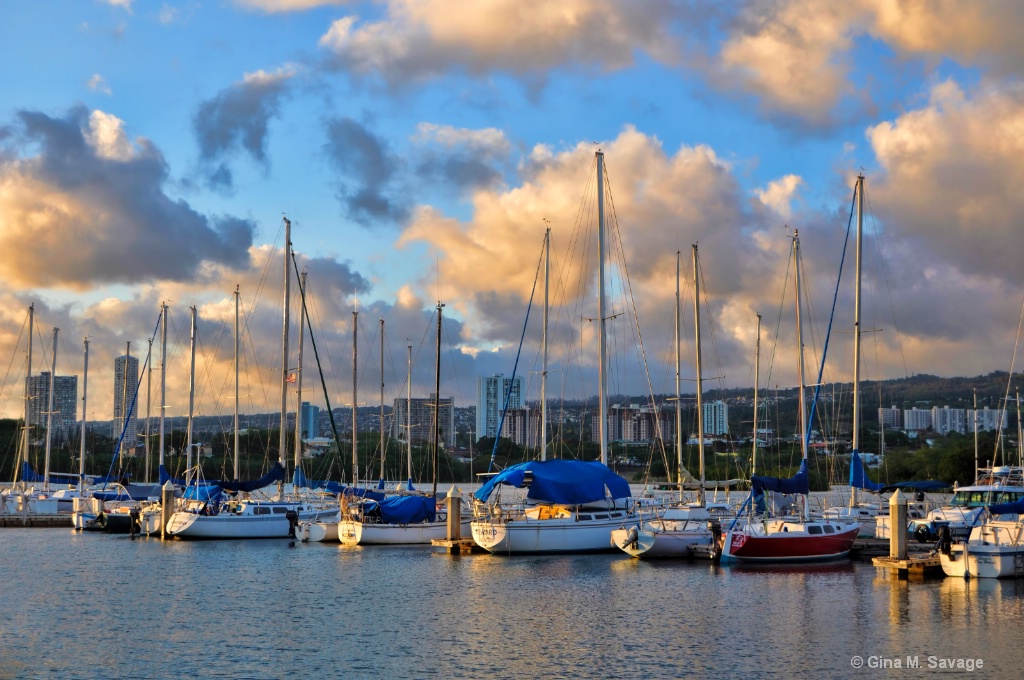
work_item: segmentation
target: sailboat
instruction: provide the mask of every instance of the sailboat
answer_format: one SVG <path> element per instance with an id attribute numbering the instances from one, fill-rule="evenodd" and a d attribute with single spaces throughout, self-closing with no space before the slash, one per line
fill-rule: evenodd
<path id="1" fill-rule="evenodd" d="M 860 530 L 860 522 L 834 522 L 827 520 L 811 521 L 807 501 L 809 493 L 808 454 L 808 419 L 806 414 L 803 335 L 801 313 L 800 258 L 799 235 L 795 232 L 792 243 L 792 254 L 795 277 L 797 342 L 798 354 L 799 404 L 802 461 L 798 472 L 793 478 L 781 479 L 775 477 L 751 476 L 751 495 L 747 502 L 752 503 L 766 492 L 803 495 L 802 517 L 765 518 L 757 521 L 753 519 L 744 527 L 733 525 L 722 536 L 721 563 L 742 562 L 801 562 L 834 559 L 844 557 L 848 554 Z"/>
<path id="2" fill-rule="evenodd" d="M 388 495 L 381 499 L 368 499 L 349 505 L 344 495 L 342 517 L 338 524 L 338 534 L 341 545 L 381 545 L 430 544 L 432 540 L 439 540 L 447 537 L 447 515 L 445 509 L 438 510 L 437 495 L 438 461 L 440 441 L 440 370 L 443 305 L 439 300 L 437 307 L 437 324 L 434 407 L 433 447 L 433 492 L 429 495 L 412 493 L 396 495 Z M 469 532 L 469 518 L 463 521 L 462 531 Z"/>
<path id="3" fill-rule="evenodd" d="M 599 301 L 599 397 L 600 461 L 560 460 L 530 461 L 509 467 L 486 482 L 475 494 L 477 514 L 471 526 L 474 541 L 489 552 L 502 555 L 527 554 L 583 553 L 615 550 L 610 538 L 612 531 L 635 519 L 631 507 L 632 493 L 626 480 L 607 467 L 608 436 L 606 356 L 605 261 L 604 153 L 599 150 L 596 155 L 597 176 Z M 498 489 L 503 485 L 529 489 L 523 506 L 502 505 Z"/>
<path id="4" fill-rule="evenodd" d="M 690 557 L 697 546 L 711 546 L 715 540 L 711 527 L 711 517 L 705 504 L 704 471 L 704 430 L 702 400 L 702 366 L 700 329 L 698 247 L 694 243 L 692 250 L 694 273 L 694 311 L 696 331 L 696 377 L 698 436 L 698 447 L 700 462 L 701 484 L 698 494 L 699 501 L 695 506 L 679 504 L 662 508 L 654 506 L 649 517 L 642 517 L 639 523 L 633 526 L 616 529 L 611 534 L 612 543 L 631 556 L 642 558 L 667 557 Z M 680 469 L 682 454 L 682 434 L 679 426 L 680 418 L 680 340 L 679 336 L 680 314 L 679 283 L 680 255 L 677 251 L 675 311 L 676 376 L 676 398 L 677 420 L 676 442 Z"/>
<path id="5" fill-rule="evenodd" d="M 167 534 L 180 539 L 233 539 L 294 537 L 294 529 L 298 522 L 314 520 L 338 512 L 337 506 L 311 500 L 283 499 L 283 493 L 275 500 L 258 500 L 250 497 L 222 502 L 222 491 L 249 493 L 283 481 L 285 477 L 288 393 L 289 377 L 288 360 L 291 224 L 285 217 L 283 314 L 279 459 L 268 473 L 254 481 L 221 481 L 199 484 L 198 475 L 186 479 L 185 495 L 177 511 L 172 514 L 167 525 Z M 193 339 L 190 383 L 188 451 L 191 455 L 191 426 L 194 389 L 194 367 L 195 343 Z M 193 338 L 195 333 L 195 315 L 193 307 Z M 296 417 L 297 428 L 300 419 Z"/>

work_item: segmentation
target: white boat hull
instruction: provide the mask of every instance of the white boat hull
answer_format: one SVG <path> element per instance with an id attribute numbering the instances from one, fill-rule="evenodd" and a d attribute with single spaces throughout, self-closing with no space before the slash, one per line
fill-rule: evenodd
<path id="1" fill-rule="evenodd" d="M 612 544 L 633 557 L 644 558 L 692 558 L 694 546 L 712 546 L 715 537 L 705 523 L 701 526 L 671 526 L 671 523 L 644 523 L 630 528 L 615 529 L 611 533 Z"/>
<path id="2" fill-rule="evenodd" d="M 939 554 L 944 575 L 955 577 L 990 578 L 1012 578 L 1019 575 L 1024 576 L 1024 551 L 1023 547 L 1000 546 L 971 546 L 964 557 L 963 544 L 954 544 L 951 548 L 951 555 Z"/>
<path id="3" fill-rule="evenodd" d="M 319 521 L 317 522 L 304 522 L 299 524 L 296 531 L 297 538 L 303 542 L 314 542 L 335 543 L 339 543 L 339 523 L 336 521 Z"/>
<path id="4" fill-rule="evenodd" d="M 178 511 L 172 514 L 167 527 L 168 534 L 174 537 L 184 539 L 244 539 L 289 538 L 290 522 L 285 514 L 252 514 L 245 512 L 241 514 L 225 513 L 210 516 L 191 512 Z M 298 521 L 314 521 L 329 515 L 337 516 L 337 509 L 330 510 L 305 508 L 298 512 Z"/>
<path id="5" fill-rule="evenodd" d="M 351 520 L 345 520 L 338 523 L 338 538 L 342 545 L 394 545 L 429 544 L 434 540 L 442 540 L 447 538 L 447 520 L 442 521 L 402 524 L 367 523 Z M 464 536 L 468 536 L 470 531 L 470 520 L 461 523 L 461 531 Z"/>
<path id="6" fill-rule="evenodd" d="M 473 540 L 491 553 L 504 555 L 519 554 L 549 554 L 602 552 L 616 549 L 611 539 L 611 532 L 627 524 L 636 522 L 638 518 L 623 511 L 609 513 L 602 512 L 608 518 L 577 520 L 575 515 L 567 518 L 539 519 L 524 517 L 504 521 L 500 519 L 481 519 L 471 522 Z M 581 513 L 581 517 L 593 515 Z"/>

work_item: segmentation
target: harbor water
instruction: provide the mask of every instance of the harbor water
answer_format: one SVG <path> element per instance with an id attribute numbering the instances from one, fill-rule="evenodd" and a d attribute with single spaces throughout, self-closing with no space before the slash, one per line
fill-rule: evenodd
<path id="1" fill-rule="evenodd" d="M 940 672 L 950 662 L 970 665 L 980 677 L 1007 677 L 1019 669 L 1019 633 L 1024 615 L 1024 583 L 1017 581 L 937 579 L 920 582 L 901 581 L 867 563 L 845 562 L 810 566 L 744 568 L 685 561 L 642 562 L 620 554 L 514 557 L 480 554 L 452 557 L 425 547 L 347 547 L 282 540 L 189 542 L 78 533 L 61 529 L 7 529 L 0 532 L 5 613 L 0 619 L 0 678 L 272 678 L 320 676 L 354 678 L 488 678 L 867 677 L 881 670 L 917 676 Z"/>

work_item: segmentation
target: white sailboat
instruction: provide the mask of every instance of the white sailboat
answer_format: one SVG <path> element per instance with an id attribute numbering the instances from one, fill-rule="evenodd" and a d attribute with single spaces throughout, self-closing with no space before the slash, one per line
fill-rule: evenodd
<path id="1" fill-rule="evenodd" d="M 294 529 L 298 522 L 315 520 L 338 512 L 337 507 L 314 500 L 284 499 L 282 494 L 275 500 L 250 498 L 218 503 L 211 498 L 222 490 L 251 492 L 278 482 L 283 482 L 286 462 L 285 456 L 287 435 L 289 306 L 291 260 L 290 221 L 285 217 L 284 277 L 279 460 L 267 475 L 253 482 L 224 481 L 201 485 L 192 480 L 177 511 L 171 515 L 167 528 L 168 534 L 180 539 L 237 539 L 294 537 Z M 194 386 L 190 387 L 190 422 Z M 191 427 L 188 444 L 191 451 Z"/>
<path id="2" fill-rule="evenodd" d="M 696 377 L 698 440 L 700 476 L 699 502 L 693 506 L 680 504 L 664 507 L 653 507 L 636 525 L 617 529 L 611 533 L 612 543 L 632 557 L 645 558 L 664 557 L 675 558 L 692 556 L 695 546 L 712 546 L 714 539 L 710 515 L 706 507 L 705 497 L 704 430 L 702 399 L 702 360 L 699 303 L 700 292 L 699 284 L 698 247 L 694 243 L 692 250 L 694 273 L 694 313 L 696 332 Z M 676 390 L 677 429 L 680 421 L 680 293 L 679 289 L 680 267 L 680 255 L 677 251 L 677 266 L 675 308 Z M 677 455 L 681 476 L 682 464 L 682 433 L 678 428 L 676 434 Z"/>
<path id="3" fill-rule="evenodd" d="M 437 326 L 434 407 L 434 423 L 432 433 L 433 447 L 433 490 L 430 496 L 412 493 L 397 495 L 390 495 L 378 500 L 365 499 L 345 507 L 343 498 L 342 517 L 338 524 L 338 536 L 342 545 L 388 545 L 429 544 L 434 540 L 447 538 L 447 515 L 445 506 L 437 503 L 437 484 L 440 437 L 440 418 L 439 407 L 442 312 L 444 305 L 439 301 L 437 307 Z M 470 521 L 466 512 L 461 529 L 468 533 Z"/>
<path id="4" fill-rule="evenodd" d="M 607 467 L 608 446 L 606 352 L 605 261 L 604 154 L 599 150 L 596 154 L 597 176 L 599 284 L 599 398 L 600 462 L 569 460 L 550 460 L 532 461 L 509 467 L 491 479 L 475 494 L 477 515 L 471 525 L 474 542 L 490 552 L 503 555 L 597 552 L 615 550 L 610 533 L 635 517 L 630 508 L 632 494 L 626 481 Z M 499 489 L 502 484 L 520 488 L 529 486 L 525 505 L 514 507 L 502 506 Z"/>

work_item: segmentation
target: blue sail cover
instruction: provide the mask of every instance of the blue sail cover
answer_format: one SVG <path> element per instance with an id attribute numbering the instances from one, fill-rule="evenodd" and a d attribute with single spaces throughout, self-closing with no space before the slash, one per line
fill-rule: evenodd
<path id="1" fill-rule="evenodd" d="M 809 494 L 809 477 L 806 460 L 803 460 L 797 474 L 790 478 L 782 478 L 762 476 L 752 476 L 751 480 L 752 488 L 752 495 L 756 496 L 764 491 L 772 491 L 787 494 Z"/>
<path id="2" fill-rule="evenodd" d="M 77 485 L 79 481 L 80 475 L 73 473 L 55 473 L 51 472 L 49 476 L 50 483 L 59 484 Z M 36 473 L 29 462 L 24 461 L 22 467 L 22 481 L 29 483 L 42 483 L 46 480 L 44 475 Z M 115 476 L 106 476 L 108 477 L 84 475 L 86 483 L 91 485 L 117 481 L 119 478 Z"/>
<path id="3" fill-rule="evenodd" d="M 854 450 L 851 455 L 850 466 L 850 487 L 859 488 L 874 492 L 880 491 L 884 488 L 884 484 L 872 482 L 868 477 L 862 460 L 858 451 Z"/>
<path id="4" fill-rule="evenodd" d="M 436 521 L 436 500 L 426 496 L 389 496 L 379 500 L 367 507 L 367 514 L 379 514 L 382 522 L 388 524 L 410 524 Z"/>
<path id="5" fill-rule="evenodd" d="M 222 496 L 222 490 L 220 486 L 215 484 L 205 484 L 197 486 L 191 486 L 186 488 L 183 494 L 183 498 L 191 500 L 200 500 L 218 502 Z"/>
<path id="6" fill-rule="evenodd" d="M 249 492 L 269 486 L 276 482 L 284 480 L 286 472 L 280 462 L 276 462 L 270 471 L 258 479 L 246 481 L 228 481 L 224 480 L 204 482 L 210 486 L 217 486 L 226 491 L 235 492 Z M 159 468 L 159 477 L 161 486 L 168 481 L 177 486 L 186 486 L 186 480 L 182 479 L 172 478 L 162 464 Z M 197 483 L 193 479 L 192 486 Z"/>
<path id="7" fill-rule="evenodd" d="M 526 498 L 537 501 L 556 504 L 575 505 L 600 501 L 606 498 L 606 487 L 612 499 L 630 498 L 632 493 L 626 480 L 600 462 L 556 459 L 545 461 L 530 461 L 509 467 L 488 480 L 474 495 L 479 501 L 486 501 L 499 483 L 521 488 L 526 484 L 529 472 L 529 490 Z"/>
<path id="8" fill-rule="evenodd" d="M 348 486 L 332 481 L 327 483 L 323 488 L 330 493 L 339 495 L 343 495 L 361 498 L 367 498 L 375 500 L 380 500 L 385 498 L 387 494 L 365 488 Z"/>
<path id="9" fill-rule="evenodd" d="M 995 504 L 988 506 L 988 510 L 992 515 L 1015 514 L 1024 514 L 1024 497 L 1014 502 L 999 504 Z"/>

